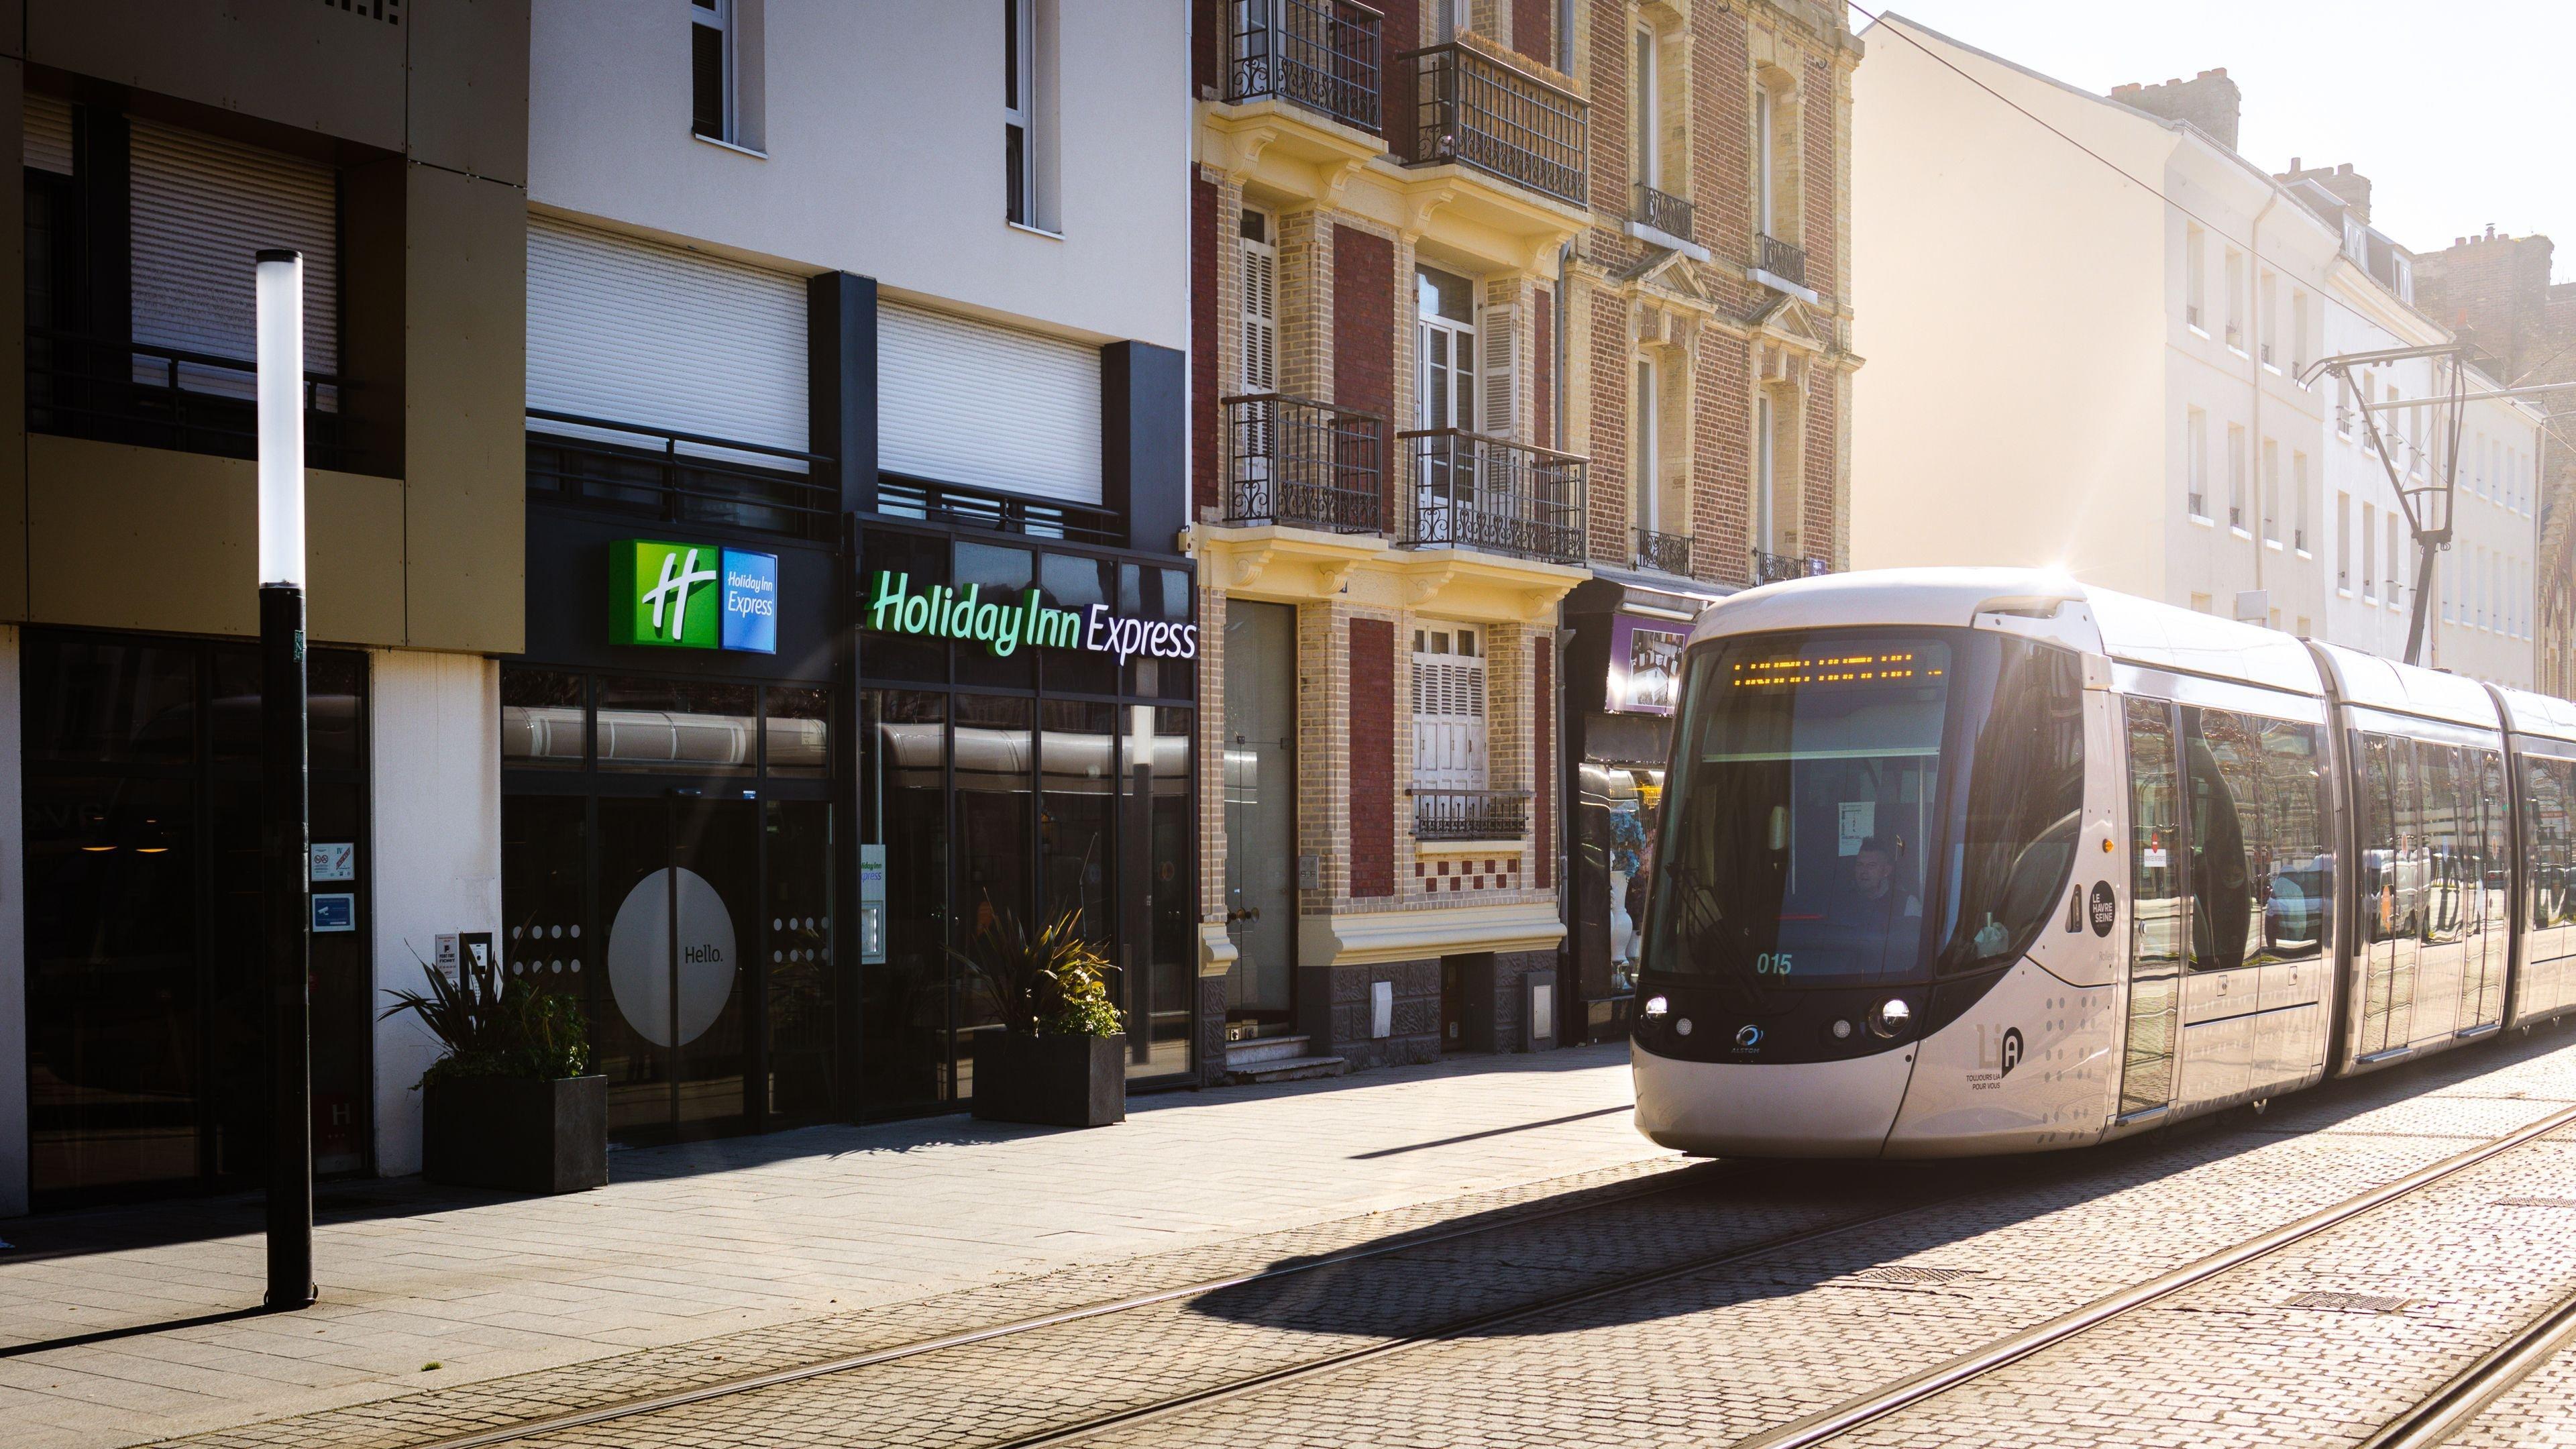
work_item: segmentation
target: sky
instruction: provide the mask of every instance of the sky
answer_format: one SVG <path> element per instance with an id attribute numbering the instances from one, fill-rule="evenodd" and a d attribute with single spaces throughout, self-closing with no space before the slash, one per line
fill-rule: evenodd
<path id="1" fill-rule="evenodd" d="M 2576 170 L 2568 149 L 2576 134 L 2576 0 L 2156 0 L 1889 0 L 1889 8 L 1943 34 L 2098 95 L 2126 82 L 2155 83 L 2223 66 L 2244 94 L 2238 151 L 2270 172 L 2347 162 L 2372 180 L 2372 223 L 2412 251 L 2436 251 L 2492 223 L 2500 235 L 2549 234 L 2557 281 L 2576 280 Z M 1852 28 L 1865 28 L 1867 15 L 1853 11 Z"/>

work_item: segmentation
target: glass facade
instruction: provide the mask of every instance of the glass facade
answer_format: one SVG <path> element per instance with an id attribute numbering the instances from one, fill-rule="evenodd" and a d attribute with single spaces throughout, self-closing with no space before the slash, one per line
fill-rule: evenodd
<path id="1" fill-rule="evenodd" d="M 22 644 L 31 1182 L 40 1202 L 249 1178 L 265 1165 L 268 1095 L 258 867 L 259 659 L 251 644 L 30 629 Z M 367 664 L 362 653 L 315 648 L 308 657 L 312 842 L 343 847 L 317 868 L 316 895 L 348 894 L 347 929 L 318 929 L 312 939 L 312 1059 L 316 1170 L 328 1175 L 366 1171 L 372 1015 L 366 769 Z"/>

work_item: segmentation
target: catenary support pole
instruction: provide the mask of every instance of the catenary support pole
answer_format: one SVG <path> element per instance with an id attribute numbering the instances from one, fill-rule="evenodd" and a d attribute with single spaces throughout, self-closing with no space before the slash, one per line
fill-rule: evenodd
<path id="1" fill-rule="evenodd" d="M 300 1308 L 314 1302 L 309 980 L 310 882 L 305 597 L 303 333 L 301 254 L 290 250 L 262 250 L 256 257 L 259 610 L 261 637 L 261 926 L 270 1007 L 268 1043 L 272 1090 L 267 1201 L 267 1306 L 275 1311 Z"/>

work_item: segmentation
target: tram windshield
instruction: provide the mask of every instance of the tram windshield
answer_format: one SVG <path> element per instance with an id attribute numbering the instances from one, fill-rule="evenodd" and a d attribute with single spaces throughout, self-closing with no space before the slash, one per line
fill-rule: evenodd
<path id="1" fill-rule="evenodd" d="M 2062 903 L 2080 827 L 2084 782 L 2080 663 L 2071 652 L 1985 631 L 1830 631 L 1723 638 L 1691 652 L 1652 880 L 1645 969 L 1653 975 L 1726 977 L 1761 987 L 1840 986 L 1925 980 L 2009 963 Z"/>

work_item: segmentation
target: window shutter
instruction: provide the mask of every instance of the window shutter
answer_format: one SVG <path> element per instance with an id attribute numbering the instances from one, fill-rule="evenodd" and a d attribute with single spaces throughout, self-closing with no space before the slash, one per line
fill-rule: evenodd
<path id="1" fill-rule="evenodd" d="M 879 304 L 880 464 L 885 471 L 936 481 L 1096 506 L 1102 497 L 1101 356 L 1094 346 L 883 301 Z"/>
<path id="2" fill-rule="evenodd" d="M 1509 305 L 1486 306 L 1479 327 L 1478 340 L 1482 350 L 1481 394 L 1479 401 L 1481 431 L 1494 437 L 1515 437 L 1514 387 L 1516 367 L 1516 307 Z"/>
<path id="3" fill-rule="evenodd" d="M 1248 395 L 1277 391 L 1277 251 L 1272 243 L 1242 237 L 1242 325 L 1239 391 Z"/>
<path id="4" fill-rule="evenodd" d="M 806 289 L 802 278 L 545 217 L 530 217 L 528 237 L 527 406 L 800 451 L 808 447 Z M 797 472 L 802 462 L 743 453 L 734 460 Z M 540 422 L 542 430 L 585 436 L 577 426 Z M 635 435 L 601 432 L 603 440 L 636 445 Z M 725 457 L 724 450 L 683 445 L 682 451 Z"/>
<path id="5" fill-rule="evenodd" d="M 131 305 L 134 342 L 249 361 L 256 357 L 254 254 L 265 247 L 293 247 L 303 254 L 306 369 L 330 374 L 338 369 L 336 176 L 330 167 L 227 140 L 138 120 L 131 124 Z M 250 374 L 181 368 L 181 386 L 253 397 Z M 137 368 L 159 373 L 158 365 L 137 358 Z"/>
<path id="6" fill-rule="evenodd" d="M 25 167 L 65 175 L 74 175 L 72 118 L 69 103 L 57 97 L 36 93 L 25 95 L 23 114 L 23 159 Z"/>

